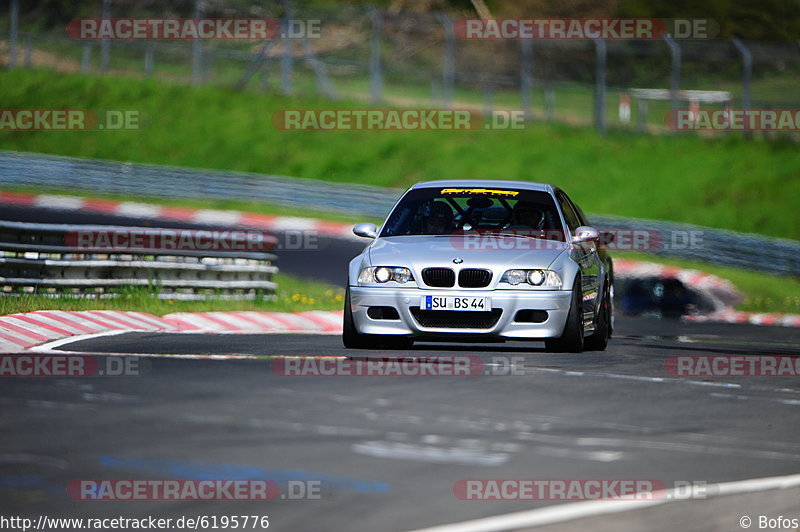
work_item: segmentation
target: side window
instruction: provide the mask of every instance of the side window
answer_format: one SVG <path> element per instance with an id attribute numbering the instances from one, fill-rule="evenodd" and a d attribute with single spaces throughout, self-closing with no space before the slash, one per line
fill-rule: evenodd
<path id="1" fill-rule="evenodd" d="M 559 192 L 557 198 L 570 232 L 574 234 L 574 232 L 581 224 L 580 219 L 569 201 L 563 193 Z"/>
<path id="2" fill-rule="evenodd" d="M 579 206 L 570 200 L 570 202 L 578 216 L 579 222 L 580 220 L 580 225 L 585 226 L 589 226 L 591 225 L 588 220 L 588 218 Z"/>

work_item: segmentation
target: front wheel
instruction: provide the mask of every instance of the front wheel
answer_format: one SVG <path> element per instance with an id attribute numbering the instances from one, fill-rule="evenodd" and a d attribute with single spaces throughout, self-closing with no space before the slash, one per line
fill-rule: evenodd
<path id="1" fill-rule="evenodd" d="M 348 286 L 345 296 L 342 340 L 344 347 L 352 349 L 373 349 L 377 348 L 394 349 L 410 349 L 413 345 L 413 340 L 405 336 L 363 334 L 359 332 L 355 326 L 352 311 L 350 299 L 350 291 Z"/>
<path id="2" fill-rule="evenodd" d="M 564 330 L 560 337 L 545 340 L 545 347 L 547 351 L 554 352 L 567 352 L 578 353 L 582 352 L 584 345 L 583 333 L 584 335 L 582 304 L 582 290 L 580 277 L 577 277 L 574 283 L 570 308 Z"/>
<path id="3" fill-rule="evenodd" d="M 343 328 L 342 339 L 344 347 L 352 349 L 365 349 L 371 347 L 366 336 L 358 332 L 355 326 L 352 313 L 350 297 L 350 291 L 348 285 L 344 300 L 344 309 Z"/>
<path id="4" fill-rule="evenodd" d="M 609 285 L 607 280 L 605 287 L 597 319 L 594 333 L 585 340 L 584 347 L 588 350 L 604 351 L 607 347 L 611 332 L 610 328 L 611 318 L 611 305 Z"/>

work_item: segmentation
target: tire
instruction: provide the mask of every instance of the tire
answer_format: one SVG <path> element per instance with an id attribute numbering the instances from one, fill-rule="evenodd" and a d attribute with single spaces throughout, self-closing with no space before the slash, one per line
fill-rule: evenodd
<path id="1" fill-rule="evenodd" d="M 377 348 L 394 349 L 398 350 L 411 348 L 414 340 L 406 336 L 398 335 L 376 335 L 359 333 L 354 324 L 351 307 L 350 298 L 350 292 L 348 287 L 345 294 L 343 326 L 342 340 L 344 347 L 352 349 L 373 349 Z"/>
<path id="2" fill-rule="evenodd" d="M 583 351 L 584 344 L 584 340 L 583 336 L 584 332 L 582 310 L 582 293 L 580 276 L 575 278 L 572 294 L 572 299 L 567 319 L 563 333 L 559 338 L 545 339 L 545 347 L 547 351 L 554 352 L 564 352 L 579 353 Z"/>
<path id="3" fill-rule="evenodd" d="M 344 310 L 343 327 L 342 340 L 344 347 L 352 349 L 365 349 L 372 347 L 366 335 L 359 333 L 354 324 L 351 307 L 349 286 L 347 287 L 344 302 Z"/>
<path id="4" fill-rule="evenodd" d="M 589 337 L 585 339 L 584 346 L 585 350 L 600 351 L 604 351 L 607 347 L 610 336 L 611 308 L 610 294 L 608 281 L 606 281 L 601 304 L 600 311 L 598 314 L 594 333 Z"/>

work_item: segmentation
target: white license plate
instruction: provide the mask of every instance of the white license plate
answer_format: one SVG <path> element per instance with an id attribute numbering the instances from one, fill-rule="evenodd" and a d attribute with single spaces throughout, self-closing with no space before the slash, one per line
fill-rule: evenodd
<path id="1" fill-rule="evenodd" d="M 472 311 L 491 311 L 491 303 L 490 298 L 486 297 L 441 296 L 433 295 L 426 295 L 420 297 L 420 310 L 449 310 Z"/>

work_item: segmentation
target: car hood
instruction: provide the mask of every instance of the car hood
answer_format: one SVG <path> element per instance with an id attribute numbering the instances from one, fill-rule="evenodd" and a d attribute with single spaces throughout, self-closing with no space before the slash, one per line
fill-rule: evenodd
<path id="1" fill-rule="evenodd" d="M 405 266 L 417 271 L 424 267 L 441 266 L 460 268 L 471 267 L 499 269 L 518 268 L 548 268 L 559 255 L 569 248 L 568 243 L 510 236 L 437 236 L 422 235 L 379 238 L 369 248 L 370 263 L 374 266 Z M 454 259 L 462 259 L 460 263 L 454 264 Z"/>

